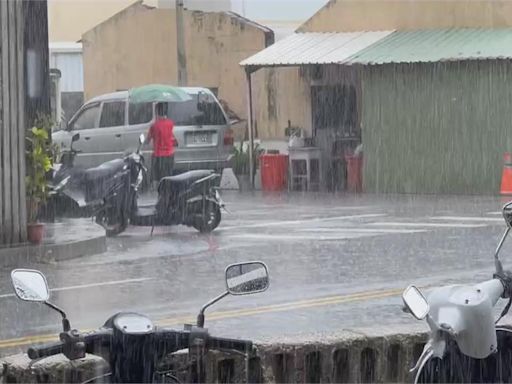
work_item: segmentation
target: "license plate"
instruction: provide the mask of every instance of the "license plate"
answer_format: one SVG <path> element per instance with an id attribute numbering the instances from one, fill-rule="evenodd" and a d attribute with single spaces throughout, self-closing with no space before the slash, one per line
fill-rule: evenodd
<path id="1" fill-rule="evenodd" d="M 201 133 L 197 132 L 199 133 L 193 133 L 188 135 L 187 145 L 188 144 L 198 145 L 211 144 L 212 140 L 212 136 L 211 133 Z"/>

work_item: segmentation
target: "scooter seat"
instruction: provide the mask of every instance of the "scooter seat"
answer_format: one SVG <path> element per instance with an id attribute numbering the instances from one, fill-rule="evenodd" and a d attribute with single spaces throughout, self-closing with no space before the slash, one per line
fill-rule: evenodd
<path id="1" fill-rule="evenodd" d="M 123 169 L 125 165 L 124 159 L 116 159 L 104 163 L 99 166 L 92 168 L 86 170 L 84 176 L 86 182 L 92 182 L 107 179 L 113 177 L 117 173 Z"/>
<path id="2" fill-rule="evenodd" d="M 159 190 L 169 190 L 184 189 L 191 185 L 194 182 L 208 176 L 212 175 L 214 172 L 210 170 L 196 170 L 187 172 L 174 176 L 170 176 L 162 178 L 159 184 Z"/>
<path id="3" fill-rule="evenodd" d="M 192 170 L 194 171 L 190 171 L 174 176 L 170 176 L 162 178 L 162 180 L 173 183 L 177 183 L 192 182 L 211 175 L 214 172 L 210 170 Z"/>

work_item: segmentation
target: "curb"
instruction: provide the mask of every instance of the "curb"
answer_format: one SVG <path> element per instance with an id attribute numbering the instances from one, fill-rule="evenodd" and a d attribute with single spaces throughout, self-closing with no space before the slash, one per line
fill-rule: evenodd
<path id="1" fill-rule="evenodd" d="M 68 260 L 85 256 L 102 253 L 107 250 L 106 235 L 87 238 L 89 239 L 72 241 L 54 244 L 46 244 L 36 245 L 27 244 L 9 248 L 0 248 L 0 267 L 18 266 L 22 263 L 48 262 Z"/>

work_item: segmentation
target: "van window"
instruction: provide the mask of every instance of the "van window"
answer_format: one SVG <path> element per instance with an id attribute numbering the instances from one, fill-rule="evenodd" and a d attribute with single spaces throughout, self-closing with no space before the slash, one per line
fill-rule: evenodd
<path id="1" fill-rule="evenodd" d="M 135 104 L 129 104 L 129 124 L 132 125 L 143 124 L 148 123 L 152 120 L 153 114 L 153 110 L 152 103 L 139 103 Z"/>
<path id="2" fill-rule="evenodd" d="M 125 108 L 126 102 L 122 101 L 118 101 L 114 102 L 104 102 L 103 105 L 100 122 L 100 127 L 113 127 L 120 126 L 124 125 L 125 119 Z"/>
<path id="3" fill-rule="evenodd" d="M 96 128 L 97 119 L 98 117 L 100 104 L 93 104 L 92 105 L 85 107 L 73 121 L 69 125 L 69 130 L 80 130 Z"/>
<path id="4" fill-rule="evenodd" d="M 196 99 L 183 102 L 172 102 L 168 103 L 168 116 L 174 121 L 175 125 L 222 125 L 226 124 L 226 120 L 218 103 L 214 102 L 203 103 L 199 109 L 197 101 Z"/>

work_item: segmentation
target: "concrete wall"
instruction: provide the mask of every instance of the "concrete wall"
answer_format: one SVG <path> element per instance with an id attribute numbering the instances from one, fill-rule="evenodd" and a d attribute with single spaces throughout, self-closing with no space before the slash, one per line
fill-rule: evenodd
<path id="1" fill-rule="evenodd" d="M 232 7 L 231 0 L 184 0 L 184 8 L 191 10 L 197 10 L 211 12 L 232 11 Z M 159 8 L 175 8 L 175 0 L 157 0 L 157 4 Z"/>
<path id="2" fill-rule="evenodd" d="M 100 94 L 150 83 L 177 84 L 176 49 L 176 34 L 174 10 L 147 7 L 141 4 L 137 4 L 126 9 L 83 35 L 84 78 L 85 98 L 87 99 Z M 246 116 L 245 75 L 238 63 L 245 58 L 259 51 L 272 42 L 273 35 L 271 31 L 257 24 L 233 14 L 225 13 L 206 13 L 198 11 L 185 11 L 185 30 L 187 65 L 189 85 L 217 88 L 219 97 L 227 101 L 231 109 L 241 116 Z"/>
<path id="3" fill-rule="evenodd" d="M 302 71 L 298 68 L 268 68 L 259 70 L 253 74 L 253 96 L 254 118 L 257 130 L 257 137 L 264 140 L 281 139 L 285 138 L 285 129 L 290 121 L 292 126 L 301 127 L 311 134 L 311 109 L 309 80 L 304 76 Z"/>
<path id="4" fill-rule="evenodd" d="M 209 352 L 206 361 L 206 382 L 211 383 L 394 383 L 411 382 L 413 378 L 409 371 L 421 353 L 427 336 L 422 332 L 402 332 L 394 330 L 387 331 L 376 328 L 376 330 L 358 333 L 347 331 L 328 337 L 307 338 L 295 337 L 291 340 L 280 340 L 270 343 L 256 345 L 256 352 L 249 360 L 247 366 L 244 357 L 231 353 Z M 11 383 L 71 382 L 82 382 L 109 370 L 105 362 L 93 355 L 71 363 L 61 355 L 48 358 L 31 364 L 26 355 L 17 355 L 0 360 L 0 382 Z M 171 366 L 184 366 L 186 353 L 173 358 L 169 357 L 160 362 L 159 370 L 166 371 Z M 179 379 L 186 383 L 186 375 L 178 375 Z"/>
<path id="5" fill-rule="evenodd" d="M 363 69 L 362 131 L 365 157 L 364 176 L 364 189 L 369 192 L 495 194 L 499 192 L 503 153 L 512 149 L 512 137 L 510 125 L 512 118 L 512 95 L 510 91 L 512 84 L 512 63 L 508 61 L 473 61 L 475 62 L 374 66 Z"/>
<path id="6" fill-rule="evenodd" d="M 360 31 L 364 30 L 419 29 L 465 27 L 478 27 L 495 28 L 512 26 L 512 2 L 505 0 L 473 0 L 457 1 L 435 0 L 363 0 L 359 1 L 349 0 L 332 0 L 300 28 L 301 31 L 330 32 Z"/>

